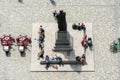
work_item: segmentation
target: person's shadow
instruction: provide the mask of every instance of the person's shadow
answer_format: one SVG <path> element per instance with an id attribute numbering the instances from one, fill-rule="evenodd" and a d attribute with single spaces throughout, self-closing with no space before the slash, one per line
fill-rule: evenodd
<path id="1" fill-rule="evenodd" d="M 23 3 L 23 0 L 18 0 L 18 2 Z"/>
<path id="2" fill-rule="evenodd" d="M 56 6 L 56 2 L 54 0 L 50 0 L 50 1 L 52 4 L 52 5 Z"/>

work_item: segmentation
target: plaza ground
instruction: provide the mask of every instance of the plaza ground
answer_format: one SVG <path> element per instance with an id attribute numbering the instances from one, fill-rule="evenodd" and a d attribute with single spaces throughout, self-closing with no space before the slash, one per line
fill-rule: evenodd
<path id="1" fill-rule="evenodd" d="M 95 64 L 95 72 L 31 72 L 30 70 L 31 64 L 31 52 L 27 51 L 26 57 L 21 57 L 17 49 L 14 45 L 15 51 L 11 51 L 11 57 L 6 57 L 0 45 L 0 80 L 52 80 L 119 80 L 120 78 L 120 53 L 118 53 L 114 54 L 109 51 L 109 47 L 110 43 L 118 37 L 120 22 L 120 1 L 118 0 L 110 0 L 112 1 L 106 0 L 77 0 L 55 0 L 56 2 L 56 6 L 52 5 L 49 0 L 23 0 L 23 4 L 17 2 L 17 0 L 0 0 L 0 25 L 1 23 L 0 30 L 0 36 L 4 34 L 11 34 L 14 36 L 16 36 L 20 34 L 25 35 L 31 36 L 32 38 L 32 23 L 37 23 L 35 22 L 42 23 L 56 23 L 54 19 L 52 14 L 52 10 L 55 9 L 59 10 L 62 9 L 66 12 L 67 16 L 66 16 L 68 24 L 69 23 L 77 23 L 79 22 L 92 23 L 94 40 L 94 44 Z M 31 47 L 28 48 L 31 49 Z"/>

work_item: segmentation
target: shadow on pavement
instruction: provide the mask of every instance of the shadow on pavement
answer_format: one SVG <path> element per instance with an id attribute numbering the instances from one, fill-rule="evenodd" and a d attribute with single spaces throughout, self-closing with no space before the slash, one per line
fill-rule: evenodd
<path id="1" fill-rule="evenodd" d="M 55 6 L 56 6 L 56 2 L 54 0 L 50 0 L 51 4 Z"/>

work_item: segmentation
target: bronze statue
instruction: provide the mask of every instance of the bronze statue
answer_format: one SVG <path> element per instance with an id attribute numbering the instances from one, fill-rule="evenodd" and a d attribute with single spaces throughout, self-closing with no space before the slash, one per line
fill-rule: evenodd
<path id="1" fill-rule="evenodd" d="M 67 13 L 63 12 L 63 10 L 60 10 L 58 14 L 55 10 L 53 13 L 53 15 L 57 21 L 59 31 L 57 31 L 57 34 L 55 46 L 53 49 L 53 51 L 60 52 L 58 51 L 62 51 L 69 52 L 73 50 L 72 45 L 71 47 L 72 44 L 70 40 L 70 35 L 68 31 L 67 30 L 67 25 L 66 18 L 66 14 Z"/>
<path id="2" fill-rule="evenodd" d="M 65 15 L 66 17 L 66 13 L 64 12 L 62 11 L 64 10 L 60 10 L 60 11 L 56 16 L 57 21 L 58 25 L 59 32 L 60 31 L 67 31 L 67 26 L 66 19 Z"/>

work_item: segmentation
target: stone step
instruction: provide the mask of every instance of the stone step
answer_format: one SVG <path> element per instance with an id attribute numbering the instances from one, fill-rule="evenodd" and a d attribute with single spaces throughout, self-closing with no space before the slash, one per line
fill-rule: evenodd
<path id="1" fill-rule="evenodd" d="M 61 62 L 64 64 L 80 64 L 82 63 L 75 60 L 66 60 L 68 61 L 64 60 Z M 58 64 L 58 62 L 56 61 L 51 61 L 50 64 Z M 45 61 L 41 61 L 41 62 L 39 63 L 43 65 L 47 63 Z"/>
<path id="2" fill-rule="evenodd" d="M 54 47 L 54 49 L 51 49 L 56 52 L 59 51 L 71 51 L 74 50 L 70 47 L 66 48 L 68 47 L 61 47 L 63 48 L 59 47 Z"/>

